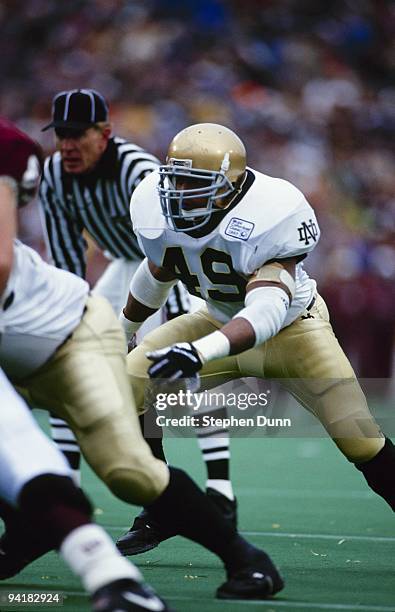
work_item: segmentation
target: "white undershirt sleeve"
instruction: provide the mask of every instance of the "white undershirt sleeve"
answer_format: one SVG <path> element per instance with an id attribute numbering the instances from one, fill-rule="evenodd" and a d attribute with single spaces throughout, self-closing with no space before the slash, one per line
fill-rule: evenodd
<path id="1" fill-rule="evenodd" d="M 276 287 L 267 287 L 259 287 L 247 293 L 245 301 L 245 308 L 235 315 L 234 319 L 241 317 L 247 320 L 253 328 L 256 336 L 255 345 L 256 346 L 264 342 L 278 333 L 282 327 L 289 307 L 289 297 L 283 289 Z"/>
<path id="2" fill-rule="evenodd" d="M 163 282 L 158 280 L 152 275 L 147 258 L 145 258 L 137 269 L 132 279 L 130 286 L 130 292 L 134 298 L 147 307 L 156 310 L 160 308 L 165 302 L 172 287 L 177 283 L 177 279 Z"/>
<path id="3" fill-rule="evenodd" d="M 139 302 L 150 309 L 157 310 L 164 304 L 172 287 L 177 283 L 176 279 L 164 282 L 157 280 L 152 274 L 146 257 L 138 267 L 134 275 L 130 284 L 130 294 Z M 135 322 L 125 317 L 122 310 L 119 315 L 119 320 L 124 330 L 128 340 L 136 333 L 144 321 Z"/>

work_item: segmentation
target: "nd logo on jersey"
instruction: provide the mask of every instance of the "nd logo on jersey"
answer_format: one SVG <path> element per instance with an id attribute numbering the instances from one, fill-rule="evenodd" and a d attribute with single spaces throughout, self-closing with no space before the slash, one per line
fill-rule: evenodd
<path id="1" fill-rule="evenodd" d="M 303 222 L 302 223 L 301 227 L 298 228 L 299 236 L 299 241 L 304 243 L 306 246 L 309 245 L 312 240 L 316 242 L 318 234 L 318 228 L 316 223 L 309 219 L 309 223 Z"/>

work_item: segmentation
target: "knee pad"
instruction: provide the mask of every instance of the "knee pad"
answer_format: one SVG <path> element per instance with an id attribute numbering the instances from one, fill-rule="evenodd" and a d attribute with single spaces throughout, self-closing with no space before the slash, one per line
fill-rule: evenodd
<path id="1" fill-rule="evenodd" d="M 146 469 L 141 471 L 125 468 L 115 468 L 105 476 L 105 482 L 113 494 L 121 500 L 131 504 L 144 506 L 154 502 L 163 491 L 167 484 L 167 479 L 149 474 Z M 167 468 L 166 464 L 162 464 Z"/>
<path id="2" fill-rule="evenodd" d="M 357 464 L 367 462 L 374 458 L 380 451 L 383 448 L 385 440 L 383 436 L 376 438 L 335 438 L 334 441 L 341 451 L 351 463 Z"/>
<path id="3" fill-rule="evenodd" d="M 340 450 L 352 463 L 357 463 L 367 461 L 374 457 L 384 445 L 385 439 L 379 427 L 369 409 L 364 396 L 359 386 L 351 381 L 349 383 L 336 385 L 320 398 L 320 409 L 319 416 L 321 421 Z"/>

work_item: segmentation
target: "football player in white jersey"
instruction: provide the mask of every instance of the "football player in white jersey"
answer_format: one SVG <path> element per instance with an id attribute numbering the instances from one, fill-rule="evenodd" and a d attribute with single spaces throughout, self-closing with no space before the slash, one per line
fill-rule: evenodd
<path id="1" fill-rule="evenodd" d="M 92 522 L 92 506 L 82 491 L 73 483 L 71 470 L 62 454 L 43 433 L 33 418 L 27 406 L 0 369 L 0 514 L 8 527 L 0 542 L 0 579 L 5 579 L 17 572 L 25 565 L 51 548 L 56 548 L 69 566 L 81 580 L 91 597 L 93 611 L 112 612 L 121 609 L 131 611 L 152 609 L 169 610 L 150 588 L 142 582 L 142 576 L 135 566 L 126 562 L 103 529 Z M 0 118 L 0 329 L 3 334 L 6 329 L 4 316 L 14 299 L 14 292 L 18 291 L 15 276 L 14 247 L 13 242 L 16 232 L 16 205 L 28 200 L 34 191 L 40 175 L 39 150 L 35 143 L 8 122 Z M 30 283 L 33 279 L 25 276 L 22 281 Z M 34 352 L 33 346 L 26 349 Z"/>
<path id="2" fill-rule="evenodd" d="M 204 298 L 207 307 L 167 323 L 146 336 L 141 344 L 128 355 L 127 364 L 139 412 L 144 411 L 144 393 L 149 377 L 174 380 L 185 378 L 200 380 L 201 391 L 240 377 L 279 378 L 285 388 L 319 419 L 343 454 L 363 473 L 369 485 L 395 509 L 395 451 L 392 442 L 382 434 L 369 411 L 365 398 L 353 371 L 332 330 L 324 301 L 317 292 L 315 281 L 304 271 L 302 261 L 318 242 L 320 232 L 314 212 L 302 193 L 287 181 L 265 175 L 246 166 L 246 149 L 236 134 L 224 126 L 206 123 L 189 126 L 174 137 L 169 147 L 166 163 L 139 184 L 131 200 L 132 223 L 146 257 L 131 283 L 129 299 L 121 317 L 126 333 L 132 335 L 143 321 L 163 303 L 171 286 L 181 277 L 191 294 Z M 145 536 L 140 530 L 131 529 L 117 544 L 124 553 L 133 554 L 138 551 Z M 157 542 L 164 538 L 156 524 L 147 517 L 147 524 L 155 529 Z"/>
<path id="3" fill-rule="evenodd" d="M 108 301 L 99 296 L 90 296 L 87 282 L 71 273 L 46 264 L 32 249 L 17 241 L 11 247 L 11 268 L 1 294 L 1 323 L 0 364 L 13 383 L 34 405 L 50 410 L 69 424 L 88 463 L 116 496 L 130 503 L 148 506 L 152 515 L 169 537 L 180 534 L 201 544 L 219 556 L 227 570 L 227 580 L 218 590 L 217 597 L 265 598 L 282 589 L 283 581 L 267 554 L 245 541 L 233 526 L 224 521 L 219 510 L 183 471 L 169 466 L 154 457 L 142 436 L 125 366 L 125 335 Z M 4 515 L 6 530 L 1 538 L 0 577 L 14 575 L 28 563 L 54 546 L 46 499 L 52 495 L 51 480 L 45 477 L 29 489 L 30 495 L 26 497 L 26 514 L 18 518 L 18 528 L 13 528 L 16 514 L 9 510 Z M 133 572 L 135 593 L 131 593 L 130 580 L 126 598 L 126 584 L 117 582 L 111 610 L 167 609 L 139 582 L 138 574 Z M 68 561 L 78 570 L 85 561 L 78 552 L 90 543 L 84 540 L 79 548 L 74 541 Z M 47 526 L 48 534 L 40 532 L 40 546 L 29 525 L 30 510 L 38 525 Z M 109 575 L 113 566 L 125 572 L 125 561 L 114 554 L 119 563 L 110 560 L 105 576 Z M 17 439 L 20 412 L 10 410 L 10 416 Z M 23 452 L 20 460 L 10 461 L 16 473 L 25 471 Z M 103 585 L 103 562 L 99 574 Z M 69 488 L 78 491 L 68 478 Z M 101 597 L 102 611 L 107 610 Z"/>

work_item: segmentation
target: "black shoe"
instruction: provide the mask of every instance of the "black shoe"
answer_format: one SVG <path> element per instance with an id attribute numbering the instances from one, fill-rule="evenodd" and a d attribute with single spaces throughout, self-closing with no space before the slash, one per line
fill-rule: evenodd
<path id="1" fill-rule="evenodd" d="M 162 533 L 158 525 L 150 519 L 146 510 L 144 509 L 135 519 L 129 531 L 116 540 L 116 545 L 121 554 L 126 555 L 132 555 L 144 553 L 156 547 L 163 541 L 170 537 Z"/>
<path id="2" fill-rule="evenodd" d="M 228 580 L 217 589 L 216 597 L 220 599 L 234 599 L 257 600 L 270 598 L 278 592 L 283 589 L 284 585 L 283 579 L 267 554 L 260 550 L 254 561 L 253 565 L 228 574 Z"/>
<path id="3" fill-rule="evenodd" d="M 156 612 L 171 612 L 171 610 L 162 599 L 158 597 L 151 587 L 144 583 L 140 583 L 130 579 L 121 579 L 104 586 L 97 590 L 92 597 L 92 608 L 93 612 L 141 612 L 145 611 Z"/>
<path id="4" fill-rule="evenodd" d="M 218 491 L 212 488 L 208 487 L 206 490 L 206 494 L 215 504 L 221 513 L 224 519 L 228 521 L 237 529 L 237 499 L 231 500 L 227 497 Z"/>
<path id="5" fill-rule="evenodd" d="M 38 558 L 47 553 L 50 549 L 47 545 L 43 545 L 41 541 L 35 539 L 31 532 L 22 529 L 19 533 L 15 530 L 4 532 L 0 538 L 0 580 L 4 580 L 12 577 L 19 573 L 25 567 Z"/>
<path id="6" fill-rule="evenodd" d="M 156 522 L 151 520 L 146 510 L 143 510 L 135 519 L 131 527 L 128 532 L 118 538 L 116 545 L 121 554 L 126 555 L 132 555 L 144 553 L 155 548 L 163 541 L 168 540 L 171 536 L 165 535 Z M 230 521 L 232 525 L 236 527 L 237 523 L 237 499 L 231 500 L 216 490 L 207 487 L 206 494 L 213 501 L 223 516 L 225 520 Z"/>

